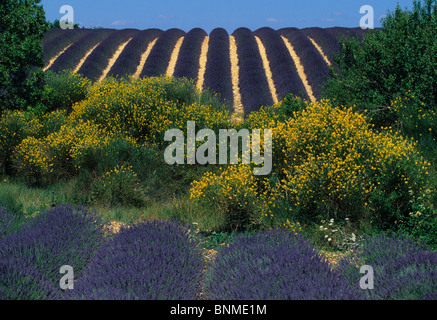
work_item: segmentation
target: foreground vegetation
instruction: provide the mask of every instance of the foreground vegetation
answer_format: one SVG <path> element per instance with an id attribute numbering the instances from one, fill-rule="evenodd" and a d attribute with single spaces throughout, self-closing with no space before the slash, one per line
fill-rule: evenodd
<path id="1" fill-rule="evenodd" d="M 53 288 L 60 256 L 77 265 L 78 277 L 84 277 L 78 295 L 64 298 L 139 298 L 197 299 L 202 289 L 212 298 L 272 299 L 274 291 L 280 299 L 309 298 L 435 299 L 435 251 L 437 247 L 436 110 L 436 93 L 433 89 L 425 95 L 423 85 L 434 88 L 435 82 L 408 81 L 419 74 L 420 67 L 396 74 L 404 79 L 387 83 L 382 78 L 359 82 L 353 66 L 372 64 L 369 48 L 379 44 L 403 47 L 403 41 L 422 44 L 417 34 L 434 38 L 423 26 L 436 29 L 437 3 L 429 0 L 422 6 L 416 1 L 412 15 L 398 10 L 386 19 L 385 28 L 365 37 L 362 44 L 346 39 L 339 58 L 342 73 L 333 75 L 325 89 L 325 99 L 311 103 L 290 94 L 278 103 L 250 113 L 241 121 L 237 121 L 219 97 L 206 91 L 199 92 L 192 80 L 160 76 L 147 78 L 109 78 L 96 83 L 69 71 L 44 74 L 45 83 L 38 104 L 24 108 L 22 98 L 13 106 L 3 104 L 0 120 L 0 270 L 0 298 L 58 299 L 62 294 Z M 168 143 L 163 137 L 168 129 L 178 129 L 187 133 L 187 121 L 195 121 L 197 130 L 208 128 L 218 134 L 220 129 L 273 129 L 273 169 L 268 176 L 253 176 L 253 164 L 221 165 L 168 165 L 163 158 Z M 126 271 L 137 275 L 138 265 L 169 262 L 166 281 L 149 290 L 149 297 L 140 294 L 144 288 L 123 287 L 123 279 L 116 280 L 119 259 L 129 261 Z M 374 295 L 355 291 L 357 264 L 373 264 L 378 268 L 379 284 L 388 290 Z M 231 244 L 220 251 L 217 262 L 204 277 L 199 248 L 220 248 L 223 242 Z M 320 249 L 345 253 L 354 250 L 339 266 L 339 272 L 331 273 L 331 267 L 319 254 Z M 254 276 L 246 282 L 256 289 L 251 296 L 240 287 L 228 291 L 226 285 L 244 282 L 240 277 L 252 268 Z M 103 226 L 115 221 L 128 225 L 115 237 L 105 235 Z M 275 282 L 260 281 L 278 273 L 278 265 L 290 266 L 290 261 L 296 264 Z M 90 271 L 94 264 L 107 268 L 109 279 L 97 279 Z M 94 291 L 98 281 L 121 286 Z M 136 247 L 127 258 L 119 255 L 124 245 Z M 189 261 L 190 268 L 173 266 L 170 261 Z M 30 277 L 23 277 L 18 265 L 31 269 Z M 405 38 L 400 32 L 405 23 L 412 28 Z M 303 274 L 315 276 L 303 284 L 297 281 Z M 223 267 L 236 259 L 240 262 L 231 271 Z M 380 91 L 372 87 L 375 82 L 389 87 Z M 75 244 L 76 249 L 61 250 L 67 242 Z M 422 59 L 400 60 L 410 64 L 423 63 Z M 343 102 L 345 88 L 353 88 Z M 143 236 L 143 244 L 130 240 Z M 155 249 L 161 254 L 156 257 L 149 253 Z M 31 283 L 30 291 L 20 291 Z M 428 69 L 426 76 L 436 78 Z M 150 225 L 150 220 L 164 220 Z M 290 292 L 290 283 L 297 284 Z M 158 287 L 167 290 L 155 292 Z"/>

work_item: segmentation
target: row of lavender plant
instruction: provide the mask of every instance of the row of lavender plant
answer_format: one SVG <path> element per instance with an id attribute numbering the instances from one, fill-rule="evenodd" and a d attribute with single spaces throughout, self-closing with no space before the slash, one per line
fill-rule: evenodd
<path id="1" fill-rule="evenodd" d="M 334 55 L 339 52 L 340 48 L 337 38 L 332 35 L 326 28 L 314 27 L 310 28 L 305 28 L 301 30 L 306 36 L 311 38 L 319 45 L 323 52 L 327 57 L 330 63 L 333 64 L 334 62 Z"/>
<path id="2" fill-rule="evenodd" d="M 43 46 L 44 52 L 43 61 L 45 65 L 56 55 L 63 50 L 69 45 L 89 33 L 89 30 L 82 29 L 70 30 L 65 30 L 59 29 L 63 31 L 60 34 L 56 33 L 56 36 L 50 40 L 44 43 Z"/>
<path id="3" fill-rule="evenodd" d="M 52 28 L 54 29 L 49 29 L 44 35 L 42 39 L 43 48 L 45 45 L 45 44 L 58 37 L 63 34 L 65 34 L 66 30 L 59 28 Z M 70 29 L 69 31 L 71 31 Z"/>
<path id="4" fill-rule="evenodd" d="M 171 55 L 177 41 L 181 36 L 185 36 L 185 32 L 179 29 L 174 28 L 166 31 L 161 35 L 155 44 L 148 58 L 140 75 L 140 77 L 150 77 L 163 75 L 165 74 L 170 61 Z"/>
<path id="5" fill-rule="evenodd" d="M 227 104 L 233 105 L 233 93 L 231 73 L 231 67 L 229 45 L 229 35 L 225 29 L 221 28 L 216 28 L 210 33 L 209 40 L 209 48 L 208 50 L 206 68 L 204 78 L 204 89 L 210 90 L 212 92 L 220 94 L 222 101 Z"/>
<path id="6" fill-rule="evenodd" d="M 245 114 L 258 109 L 262 106 L 273 105 L 273 99 L 269 89 L 269 88 L 262 60 L 255 37 L 250 29 L 246 28 L 240 28 L 234 31 L 233 35 L 236 41 L 239 64 L 239 83 L 242 102 Z"/>
<path id="7" fill-rule="evenodd" d="M 82 272 L 97 250 L 104 241 L 102 223 L 95 214 L 83 208 L 66 205 L 62 205 L 47 211 L 28 221 L 16 232 L 1 233 L 5 235 L 0 241 L 0 299 L 15 300 L 29 299 L 33 300 L 40 299 L 59 299 L 64 294 L 59 285 L 60 275 L 60 268 L 65 265 L 70 265 L 74 270 L 75 276 L 81 276 Z M 14 224 L 13 217 L 6 217 L 7 213 L 0 210 L 0 215 Z"/>
<path id="8" fill-rule="evenodd" d="M 321 95 L 322 85 L 328 80 L 329 74 L 329 68 L 325 61 L 322 59 L 320 54 L 316 48 L 304 33 L 300 30 L 296 28 L 285 28 L 278 31 L 281 35 L 288 39 L 292 45 L 296 53 L 299 57 L 306 76 L 308 83 L 311 87 L 316 98 L 319 99 Z"/>
<path id="9" fill-rule="evenodd" d="M 62 205 L 42 213 L 16 230 L 17 216 L 0 207 L 0 299 L 103 299 L 127 299 L 194 300 L 200 297 L 203 268 L 199 238 L 187 227 L 174 222 L 154 221 L 145 222 L 123 229 L 111 239 L 104 238 L 102 221 L 92 212 L 84 208 Z M 334 270 L 315 248 L 300 234 L 295 234 L 285 230 L 277 229 L 268 231 L 236 235 L 232 244 L 221 249 L 214 263 L 205 275 L 204 290 L 207 299 L 219 300 L 356 299 L 437 299 L 437 253 L 432 251 L 423 243 L 417 243 L 406 237 L 373 236 L 366 238 L 354 252 L 342 259 Z M 64 265 L 72 265 L 76 281 L 73 290 L 62 291 L 59 287 L 59 268 Z M 359 267 L 365 264 L 374 267 L 374 289 L 364 291 L 359 285 L 362 274 Z"/>
<path id="10" fill-rule="evenodd" d="M 193 80 L 197 80 L 198 76 L 198 72 L 200 67 L 199 60 L 201 52 L 202 46 L 203 41 L 207 35 L 207 34 L 204 30 L 199 28 L 196 28 L 191 30 L 187 33 L 185 38 L 180 49 L 179 56 L 175 67 L 174 74 L 175 77 L 185 77 Z"/>
<path id="11" fill-rule="evenodd" d="M 129 76 L 134 74 L 141 60 L 141 57 L 147 49 L 148 46 L 154 39 L 159 37 L 163 32 L 162 30 L 158 29 L 148 29 L 141 31 L 130 41 L 121 54 L 109 72 L 108 76 L 118 77 L 116 76 Z"/>
<path id="12" fill-rule="evenodd" d="M 182 225 L 173 222 L 151 221 L 139 224 L 132 227 L 123 229 L 107 244 L 103 245 L 87 268 L 84 277 L 75 283 L 75 288 L 66 295 L 66 299 L 79 300 L 194 300 L 198 298 L 201 291 L 201 284 L 203 264 L 199 243 L 189 229 Z"/>
<path id="13" fill-rule="evenodd" d="M 405 236 L 390 236 L 378 235 L 366 238 L 361 244 L 359 248 L 352 254 L 347 256 L 341 260 L 337 271 L 348 284 L 362 299 L 377 300 L 437 300 L 437 252 L 433 252 L 423 243 L 417 243 L 411 239 Z M 372 290 L 360 290 L 359 282 L 362 275 L 359 270 L 361 265 L 367 265 L 372 267 L 374 281 Z"/>
<path id="14" fill-rule="evenodd" d="M 59 72 L 70 69 L 73 70 L 78 65 L 82 58 L 86 55 L 88 51 L 102 41 L 116 30 L 112 29 L 100 29 L 98 30 L 91 30 L 78 41 L 74 43 L 61 55 L 57 58 L 49 70 L 55 72 Z"/>
<path id="15" fill-rule="evenodd" d="M 138 34 L 139 30 L 135 29 L 121 29 L 123 30 L 118 30 L 113 33 L 100 43 L 100 44 L 90 55 L 84 63 L 78 72 L 79 73 L 93 81 L 98 80 L 101 75 L 106 67 L 108 62 L 117 50 L 119 46 L 137 34 Z"/>
<path id="16" fill-rule="evenodd" d="M 260 38 L 266 50 L 267 57 L 269 62 L 273 80 L 278 95 L 278 99 L 282 100 L 286 94 L 291 93 L 298 96 L 302 93 L 306 99 L 309 99 L 304 86 L 298 74 L 296 66 L 292 58 L 281 37 L 281 34 L 270 28 L 265 27 L 255 31 L 254 35 Z"/>
<path id="17" fill-rule="evenodd" d="M 437 254 L 424 244 L 419 244 L 408 238 L 401 236 L 370 236 L 364 239 L 359 249 L 348 255 L 339 262 L 339 266 L 332 270 L 326 260 L 299 234 L 295 235 L 287 231 L 273 230 L 261 233 L 237 236 L 230 246 L 222 249 L 206 276 L 205 288 L 208 299 L 243 300 L 311 300 L 315 299 L 380 300 L 437 300 Z M 373 288 L 363 287 L 361 268 L 364 264 L 373 268 Z"/>
<path id="18" fill-rule="evenodd" d="M 338 274 L 331 272 L 329 263 L 323 258 L 303 236 L 294 234 L 288 231 L 278 229 L 247 235 L 242 235 L 235 237 L 231 245 L 222 249 L 205 278 L 205 290 L 209 299 L 240 300 L 280 300 L 357 299 L 357 295 Z"/>

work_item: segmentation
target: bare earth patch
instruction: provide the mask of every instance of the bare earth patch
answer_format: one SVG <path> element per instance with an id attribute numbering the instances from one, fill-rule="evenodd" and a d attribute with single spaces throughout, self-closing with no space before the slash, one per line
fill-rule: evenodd
<path id="1" fill-rule="evenodd" d="M 239 84 L 239 69 L 237 49 L 235 38 L 232 36 L 230 36 L 230 52 L 231 70 L 233 90 L 234 102 L 234 112 L 233 116 L 237 121 L 241 120 L 244 113 L 243 104 L 242 106 Z"/>
<path id="2" fill-rule="evenodd" d="M 81 59 L 79 63 L 76 67 L 73 72 L 76 73 L 78 72 L 88 57 L 100 44 L 100 42 L 97 44 L 87 52 L 85 56 Z"/>
<path id="3" fill-rule="evenodd" d="M 184 37 L 180 37 L 176 43 L 176 44 L 172 52 L 170 60 L 166 73 L 166 75 L 170 77 L 173 76 L 175 68 L 179 54 L 180 49 L 184 39 Z"/>
<path id="4" fill-rule="evenodd" d="M 131 37 L 129 40 L 119 46 L 117 50 L 108 62 L 108 64 L 104 71 L 99 79 L 99 81 L 101 81 L 106 78 L 107 74 L 108 74 L 112 67 L 115 63 L 120 55 L 123 51 L 126 46 L 132 39 Z"/>
<path id="5" fill-rule="evenodd" d="M 262 42 L 259 38 L 255 36 L 255 38 L 257 42 L 259 50 L 263 63 L 263 65 L 267 79 L 269 87 L 273 100 L 274 104 L 278 103 L 278 98 L 277 93 L 272 77 L 272 72 L 271 72 L 269 60 L 268 60 L 265 48 Z"/>
<path id="6" fill-rule="evenodd" d="M 299 57 L 296 53 L 293 47 L 289 41 L 288 39 L 283 36 L 281 36 L 286 46 L 289 51 L 292 58 L 295 63 L 298 73 L 301 79 L 312 102 L 316 101 L 316 99 L 313 92 L 311 87 L 308 82 L 307 77 L 305 73 Z"/>
<path id="7" fill-rule="evenodd" d="M 149 43 L 147 48 L 145 52 L 142 54 L 140 62 L 133 77 L 138 78 L 139 78 L 140 75 L 143 69 L 147 59 L 156 42 L 158 39 L 159 38 L 155 38 L 152 42 Z"/>

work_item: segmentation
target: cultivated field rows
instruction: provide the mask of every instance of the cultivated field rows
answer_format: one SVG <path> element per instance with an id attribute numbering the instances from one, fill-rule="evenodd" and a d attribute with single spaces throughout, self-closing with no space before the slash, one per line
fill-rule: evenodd
<path id="1" fill-rule="evenodd" d="M 304 29 L 290 28 L 275 30 L 265 27 L 252 32 L 246 28 L 239 28 L 229 35 L 227 31 L 221 28 L 214 29 L 209 35 L 202 29 L 196 28 L 188 32 L 177 29 L 162 30 L 154 29 L 139 30 L 135 29 L 82 29 L 70 30 L 54 29 L 45 34 L 43 41 L 45 70 L 57 72 L 70 69 L 89 78 L 93 81 L 100 81 L 109 76 L 124 76 L 145 77 L 165 75 L 191 78 L 199 89 L 207 89 L 218 94 L 232 107 L 235 114 L 239 115 L 246 114 L 265 105 L 271 105 L 282 99 L 288 92 L 297 95 L 301 94 L 308 100 L 313 101 L 320 98 L 322 86 L 329 76 L 329 66 L 333 64 L 334 55 L 339 49 L 338 41 L 342 35 L 346 35 L 362 37 L 364 31 L 359 28 L 308 28 Z"/>

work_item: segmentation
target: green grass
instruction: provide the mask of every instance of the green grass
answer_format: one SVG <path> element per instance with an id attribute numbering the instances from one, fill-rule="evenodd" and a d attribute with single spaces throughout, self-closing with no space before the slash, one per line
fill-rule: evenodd
<path id="1" fill-rule="evenodd" d="M 87 205 L 90 209 L 94 210 L 107 222 L 115 221 L 127 224 L 146 220 L 163 219 L 161 220 L 175 219 L 181 222 L 196 226 L 199 230 L 203 230 L 208 232 L 219 229 L 223 223 L 223 219 L 214 214 L 211 214 L 204 209 L 192 203 L 188 197 L 183 195 L 165 199 L 152 201 L 146 206 L 138 208 L 117 205 L 115 206 L 105 205 L 101 203 Z M 5 206 L 8 210 L 22 215 L 26 217 L 36 216 L 35 215 L 57 205 L 65 203 L 80 204 L 75 196 L 77 187 L 75 179 L 60 183 L 47 188 L 30 187 L 23 182 L 9 178 L 1 177 L 0 188 L 0 205 Z"/>

